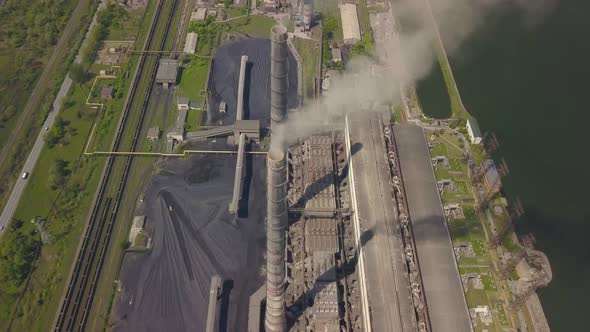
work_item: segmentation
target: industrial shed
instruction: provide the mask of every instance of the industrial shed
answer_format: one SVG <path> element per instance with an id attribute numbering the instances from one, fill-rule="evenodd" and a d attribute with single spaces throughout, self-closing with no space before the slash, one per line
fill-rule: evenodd
<path id="1" fill-rule="evenodd" d="M 343 33 L 343 39 L 344 43 L 349 44 L 353 44 L 361 40 L 361 36 L 359 23 L 356 5 L 354 4 L 349 3 L 345 4 L 341 4 L 340 7 L 341 16 Z"/>
<path id="2" fill-rule="evenodd" d="M 156 84 L 162 84 L 164 88 L 168 88 L 171 84 L 172 85 L 176 84 L 178 76 L 178 61 L 173 59 L 162 59 L 159 61 L 159 65 L 156 76 Z"/>
<path id="3" fill-rule="evenodd" d="M 192 12 L 190 21 L 192 22 L 197 21 L 201 21 L 205 19 L 207 15 L 207 8 L 201 7 L 199 7 Z"/>
<path id="4" fill-rule="evenodd" d="M 195 53 L 198 41 L 198 33 L 193 32 L 189 32 L 187 35 L 185 44 L 184 49 L 184 53 L 190 54 L 194 54 Z"/>

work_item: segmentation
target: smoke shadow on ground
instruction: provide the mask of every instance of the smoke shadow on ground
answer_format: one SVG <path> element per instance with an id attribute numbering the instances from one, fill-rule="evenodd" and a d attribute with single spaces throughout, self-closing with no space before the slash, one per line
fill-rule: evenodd
<path id="1" fill-rule="evenodd" d="M 316 296 L 329 284 L 326 282 L 316 282 L 319 280 L 323 280 L 330 281 L 331 276 L 336 275 L 334 282 L 338 283 L 355 272 L 357 267 L 360 249 L 373 239 L 375 234 L 373 229 L 368 229 L 361 234 L 360 239 L 360 247 L 355 248 L 354 256 L 339 267 L 334 266 L 326 271 L 316 278 L 316 281 L 312 289 L 302 294 L 295 300 L 291 306 L 287 307 L 287 318 L 288 330 L 292 328 L 297 321 L 299 317 L 303 314 L 306 307 L 312 307 Z"/>

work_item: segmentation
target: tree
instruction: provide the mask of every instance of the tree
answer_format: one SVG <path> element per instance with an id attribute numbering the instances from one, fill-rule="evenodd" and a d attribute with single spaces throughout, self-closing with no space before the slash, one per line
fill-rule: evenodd
<path id="1" fill-rule="evenodd" d="M 76 63 L 74 63 L 70 68 L 70 77 L 75 83 L 80 84 L 84 83 L 85 82 L 88 75 L 83 65 Z"/>
<path id="2" fill-rule="evenodd" d="M 70 172 L 67 168 L 68 162 L 61 159 L 55 159 L 53 164 L 50 170 L 50 179 L 49 183 L 52 190 L 59 188 L 63 188 L 67 182 L 67 177 Z"/>

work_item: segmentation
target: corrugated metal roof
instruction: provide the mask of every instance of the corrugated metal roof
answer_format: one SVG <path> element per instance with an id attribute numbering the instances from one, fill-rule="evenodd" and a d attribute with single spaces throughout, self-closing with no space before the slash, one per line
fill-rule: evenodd
<path id="1" fill-rule="evenodd" d="M 191 21 L 198 21 L 203 20 L 206 18 L 207 12 L 207 8 L 202 7 L 197 9 L 191 13 Z"/>
<path id="2" fill-rule="evenodd" d="M 335 219 L 319 218 L 314 218 L 307 220 L 305 227 L 306 251 L 311 252 L 318 251 L 334 253 L 338 251 L 337 224 Z"/>
<path id="3" fill-rule="evenodd" d="M 178 73 L 178 61 L 173 59 L 162 59 L 159 61 L 159 65 L 156 76 L 156 82 L 162 82 L 175 83 L 177 79 Z"/>
<path id="4" fill-rule="evenodd" d="M 341 4 L 340 9 L 342 22 L 343 36 L 344 42 L 353 43 L 361 40 L 361 36 L 359 22 L 358 18 L 356 5 L 348 3 L 349 4 Z"/>
<path id="5" fill-rule="evenodd" d="M 184 53 L 193 54 L 195 53 L 198 41 L 198 33 L 193 32 L 189 32 L 187 35 L 185 44 L 184 49 Z"/>

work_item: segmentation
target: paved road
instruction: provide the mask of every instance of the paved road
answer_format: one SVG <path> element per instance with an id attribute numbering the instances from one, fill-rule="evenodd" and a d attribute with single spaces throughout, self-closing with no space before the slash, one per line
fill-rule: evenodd
<path id="1" fill-rule="evenodd" d="M 371 232 L 373 236 L 361 236 L 368 239 L 362 245 L 364 263 L 366 271 L 365 275 L 370 313 L 371 328 L 375 331 L 417 331 L 411 299 L 410 286 L 403 255 L 401 235 L 399 231 L 399 223 L 393 197 L 388 160 L 387 162 L 381 121 L 376 113 L 363 112 L 362 114 L 349 115 L 350 140 L 353 147 L 352 166 L 354 170 L 354 186 L 357 196 L 355 210 L 359 217 L 361 226 L 364 232 Z"/>
<path id="2" fill-rule="evenodd" d="M 23 179 L 21 175 L 25 172 L 31 173 L 33 171 L 45 144 L 44 137 L 46 133 L 46 128 L 51 128 L 57 116 L 65 98 L 72 84 L 72 82 L 68 74 L 63 82 L 61 87 L 52 105 L 52 109 L 47 118 L 24 165 L 22 170 L 3 211 L 0 217 L 0 233 L 3 232 L 5 227 L 9 224 L 13 217 L 16 209 L 29 179 Z M 82 58 L 81 51 L 85 46 L 89 34 L 96 24 L 96 15 L 95 15 L 79 51 L 75 59 L 75 63 L 81 63 Z M 99 4 L 99 9 L 105 5 L 104 0 Z"/>
<path id="3" fill-rule="evenodd" d="M 448 229 L 446 225 L 441 202 L 431 163 L 430 156 L 422 128 L 415 125 L 408 124 L 394 126 L 394 136 L 396 141 L 402 174 L 416 246 L 418 260 L 422 276 L 426 300 L 433 332 L 454 332 L 473 331 L 472 327 Z"/>

